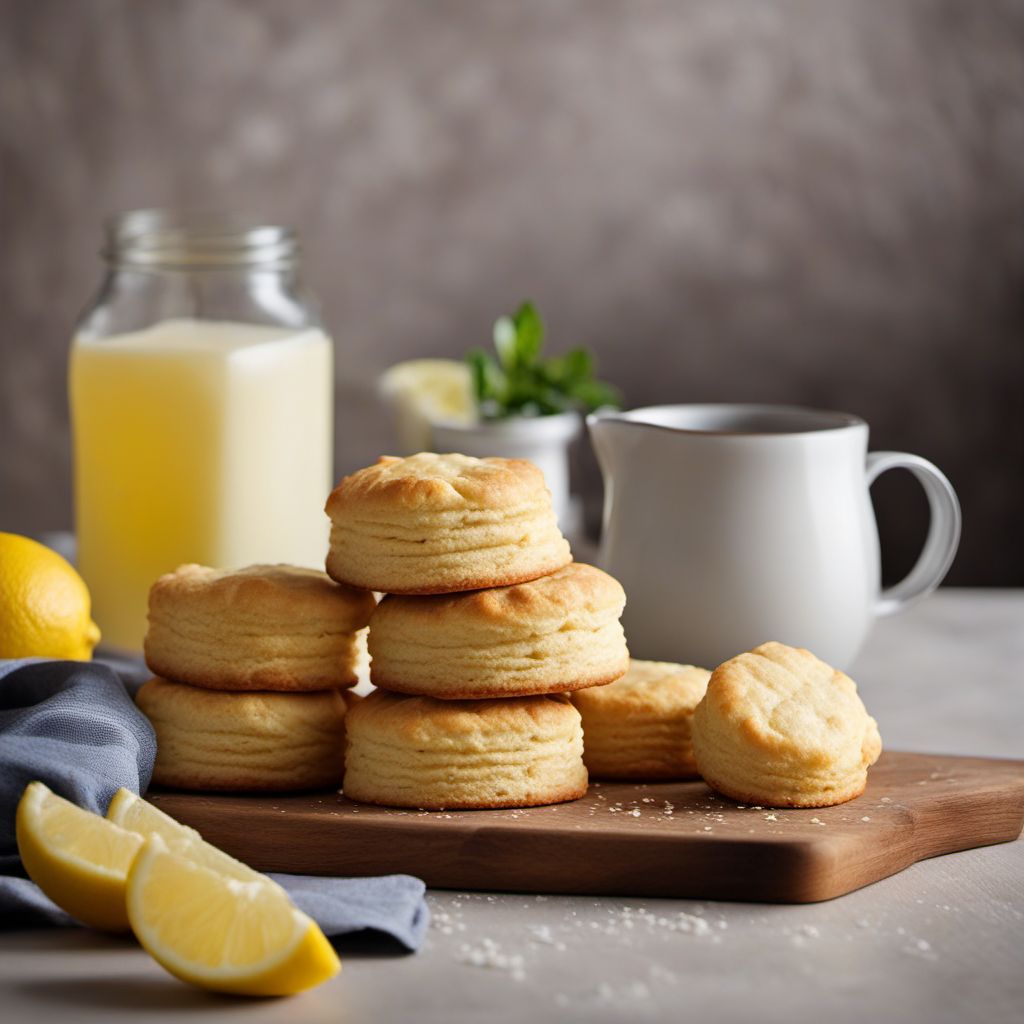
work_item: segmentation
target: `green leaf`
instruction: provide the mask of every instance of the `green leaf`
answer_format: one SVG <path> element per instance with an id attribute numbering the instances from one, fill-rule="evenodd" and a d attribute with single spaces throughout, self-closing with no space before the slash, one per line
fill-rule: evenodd
<path id="1" fill-rule="evenodd" d="M 584 406 L 587 411 L 592 411 L 606 406 L 621 407 L 621 396 L 617 388 L 607 382 L 592 379 L 579 382 L 573 386 L 570 393 L 576 399 Z"/>
<path id="2" fill-rule="evenodd" d="M 583 380 L 590 379 L 594 372 L 594 361 L 592 355 L 584 349 L 578 348 L 569 351 L 564 357 L 566 365 L 566 377 L 570 380 Z"/>
<path id="3" fill-rule="evenodd" d="M 591 377 L 593 372 L 593 359 L 587 351 L 582 349 L 575 349 L 561 356 L 551 357 L 543 362 L 541 369 L 544 377 L 551 384 L 565 388 Z"/>
<path id="4" fill-rule="evenodd" d="M 522 304 L 515 314 L 514 319 L 516 334 L 516 361 L 519 366 L 529 366 L 537 359 L 543 346 L 545 332 L 543 323 L 535 307 L 531 302 L 527 301 Z"/>
<path id="5" fill-rule="evenodd" d="M 478 405 L 491 401 L 503 404 L 506 399 L 507 383 L 505 375 L 492 357 L 480 348 L 466 353 L 465 359 L 471 370 L 473 385 Z"/>
<path id="6" fill-rule="evenodd" d="M 517 361 L 517 328 L 513 319 L 507 316 L 502 316 L 494 323 L 493 334 L 494 346 L 502 366 L 507 369 L 513 367 Z"/>

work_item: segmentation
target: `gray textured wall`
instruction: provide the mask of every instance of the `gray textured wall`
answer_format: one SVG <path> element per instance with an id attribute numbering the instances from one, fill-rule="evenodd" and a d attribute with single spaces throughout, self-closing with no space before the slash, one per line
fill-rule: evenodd
<path id="1" fill-rule="evenodd" d="M 410 354 L 455 354 L 487 338 L 494 313 L 532 295 L 548 317 L 554 345 L 591 344 L 632 405 L 691 400 L 779 400 L 845 408 L 870 419 L 874 446 L 915 450 L 945 467 L 964 498 L 965 538 L 954 581 L 1024 584 L 1020 531 L 1024 476 L 1022 328 L 1024 313 L 1024 2 L 845 0 L 662 2 L 658 0 L 347 0 L 0 0 L 0 527 L 28 531 L 69 525 L 69 453 L 63 372 L 70 326 L 98 279 L 99 220 L 113 209 L 161 204 L 245 207 L 301 227 L 309 272 L 338 345 L 338 466 L 348 470 L 391 446 L 386 424 L 369 392 L 378 370 Z M 908 482 L 879 485 L 890 572 L 906 566 L 920 540 L 922 501 Z M 595 494 L 595 467 L 583 459 L 582 478 Z"/>

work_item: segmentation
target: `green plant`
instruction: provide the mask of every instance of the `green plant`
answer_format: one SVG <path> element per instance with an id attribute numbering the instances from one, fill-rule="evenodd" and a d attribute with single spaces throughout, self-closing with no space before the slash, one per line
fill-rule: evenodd
<path id="1" fill-rule="evenodd" d="M 594 358 L 586 349 L 576 348 L 560 356 L 543 357 L 542 353 L 545 337 L 544 324 L 532 303 L 524 302 L 512 316 L 502 316 L 495 323 L 493 332 L 495 356 L 482 349 L 473 349 L 465 357 L 471 370 L 475 394 L 481 418 L 498 419 L 510 416 L 543 416 L 574 410 L 590 411 L 603 406 L 619 407 L 620 397 L 616 387 L 594 377 Z"/>

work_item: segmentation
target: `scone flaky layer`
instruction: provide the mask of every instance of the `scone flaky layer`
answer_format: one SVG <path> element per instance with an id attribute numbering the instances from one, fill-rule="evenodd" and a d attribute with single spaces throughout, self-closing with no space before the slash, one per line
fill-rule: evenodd
<path id="1" fill-rule="evenodd" d="M 200 791 L 281 791 L 337 787 L 343 774 L 344 724 L 348 707 L 359 698 L 337 690 L 303 693 L 231 693 L 208 690 L 157 678 L 145 684 L 136 695 L 137 704 L 153 725 L 158 742 L 153 778 L 157 784 Z"/>
<path id="2" fill-rule="evenodd" d="M 713 671 L 705 697 L 695 710 L 692 727 L 694 752 L 701 775 L 713 787 L 732 799 L 772 806 L 815 807 L 841 803 L 863 793 L 868 770 L 882 751 L 876 722 L 867 713 L 852 680 L 806 651 L 771 642 L 724 663 Z"/>
<path id="3" fill-rule="evenodd" d="M 370 593 L 338 584 L 319 571 L 288 566 L 253 566 L 238 570 L 218 570 L 196 565 L 185 565 L 159 579 L 151 589 L 145 652 L 148 667 L 157 675 L 208 688 L 230 690 L 318 690 L 355 684 L 355 666 L 359 652 L 356 632 L 366 626 L 375 601 Z"/>
<path id="4" fill-rule="evenodd" d="M 533 463 L 517 460 L 423 453 L 403 459 L 384 457 L 376 464 L 344 478 L 329 498 L 325 509 L 331 520 L 330 546 L 326 565 L 328 574 L 336 580 L 386 593 L 413 594 L 445 593 L 511 584 L 537 578 L 564 566 L 571 560 L 568 544 L 560 533 L 542 473 Z"/>
<path id="5" fill-rule="evenodd" d="M 594 567 L 574 563 L 550 575 L 524 584 L 451 595 L 385 597 L 372 615 L 369 642 L 372 682 L 385 689 L 448 699 L 467 699 L 569 691 L 610 682 L 627 670 L 628 654 L 620 619 L 626 596 L 616 580 Z"/>
<path id="6" fill-rule="evenodd" d="M 624 676 L 612 684 L 574 693 L 572 699 L 582 715 L 584 732 L 584 760 L 590 773 L 596 777 L 631 779 L 691 778 L 698 774 L 693 756 L 690 725 L 694 709 L 703 696 L 711 673 L 705 669 L 669 663 L 633 660 Z"/>
<path id="7" fill-rule="evenodd" d="M 582 759 L 582 733 L 579 714 L 564 697 L 543 696 L 494 701 L 441 702 L 427 697 L 405 696 L 377 690 L 353 708 L 348 719 L 344 795 L 354 800 L 394 806 L 432 809 L 516 807 L 552 803 L 578 798 L 586 792 L 587 774 Z"/>

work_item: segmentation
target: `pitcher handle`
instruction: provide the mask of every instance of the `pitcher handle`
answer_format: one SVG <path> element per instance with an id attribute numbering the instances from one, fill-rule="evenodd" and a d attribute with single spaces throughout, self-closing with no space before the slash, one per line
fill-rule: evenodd
<path id="1" fill-rule="evenodd" d="M 873 610 L 876 616 L 886 616 L 901 610 L 932 592 L 944 578 L 955 556 L 961 532 L 961 511 L 957 496 L 949 480 L 934 464 L 923 458 L 908 453 L 879 451 L 867 454 L 866 477 L 869 488 L 881 473 L 891 469 L 906 469 L 914 475 L 923 487 L 929 503 L 930 521 L 926 541 L 917 562 L 905 578 L 881 592 L 875 602 Z"/>

